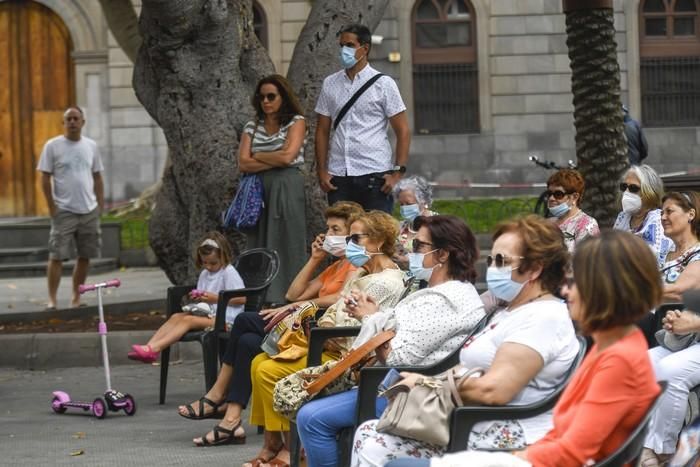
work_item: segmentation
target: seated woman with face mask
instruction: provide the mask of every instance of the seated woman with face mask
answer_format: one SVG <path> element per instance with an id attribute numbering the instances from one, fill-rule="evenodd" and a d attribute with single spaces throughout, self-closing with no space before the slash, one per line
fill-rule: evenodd
<path id="1" fill-rule="evenodd" d="M 491 254 L 487 259 L 487 281 L 490 293 L 509 304 L 497 311 L 486 328 L 466 342 L 460 353 L 460 363 L 465 368 L 486 370 L 481 377 L 465 379 L 459 389 L 462 399 L 469 405 L 526 405 L 546 398 L 562 384 L 577 354 L 579 346 L 566 305 L 554 295 L 564 279 L 569 256 L 559 228 L 536 214 L 501 224 L 494 233 Z M 352 466 L 381 466 L 390 460 L 407 457 L 427 459 L 441 455 L 445 449 L 423 442 L 376 431 L 377 419 L 358 426 L 353 444 Z M 536 442 L 552 427 L 552 411 L 525 420 L 482 422 L 476 425 L 470 436 L 468 449 L 517 449 Z M 411 386 L 423 375 L 416 373 L 403 373 L 405 383 Z"/>
<path id="2" fill-rule="evenodd" d="M 573 252 L 577 243 L 589 235 L 599 235 L 599 228 L 596 220 L 581 210 L 579 206 L 583 196 L 585 185 L 583 178 L 578 171 L 570 169 L 562 169 L 550 176 L 547 182 L 548 208 L 553 220 L 563 233 L 565 243 L 569 252 Z"/>
<path id="3" fill-rule="evenodd" d="M 402 220 L 400 225 L 397 246 L 397 252 L 392 259 L 404 270 L 408 269 L 408 259 L 409 255 L 412 250 L 412 242 L 416 235 L 418 230 L 413 224 L 415 219 L 419 216 L 426 217 L 438 214 L 431 210 L 432 200 L 432 188 L 426 179 L 420 176 L 414 175 L 402 179 L 394 186 L 393 191 L 394 198 L 399 202 L 400 215 Z"/>

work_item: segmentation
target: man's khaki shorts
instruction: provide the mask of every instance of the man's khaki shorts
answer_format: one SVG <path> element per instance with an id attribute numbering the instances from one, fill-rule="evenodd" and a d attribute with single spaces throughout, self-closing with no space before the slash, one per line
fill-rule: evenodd
<path id="1" fill-rule="evenodd" d="M 51 220 L 51 229 L 49 239 L 49 258 L 53 260 L 67 260 L 71 258 L 73 251 L 73 239 L 75 243 L 78 258 L 91 258 L 100 256 L 101 244 L 101 231 L 99 221 L 99 207 L 86 214 L 78 214 L 63 210 L 59 210 Z"/>

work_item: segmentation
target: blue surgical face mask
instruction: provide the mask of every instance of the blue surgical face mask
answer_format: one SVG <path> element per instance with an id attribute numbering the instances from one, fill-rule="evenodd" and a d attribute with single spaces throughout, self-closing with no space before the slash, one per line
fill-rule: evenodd
<path id="1" fill-rule="evenodd" d="M 416 217 L 420 215 L 420 208 L 418 204 L 412 204 L 408 205 L 400 205 L 400 214 L 403 219 L 409 221 L 413 221 Z"/>
<path id="2" fill-rule="evenodd" d="M 358 245 L 351 240 L 347 245 L 345 252 L 346 259 L 353 265 L 357 267 L 361 267 L 369 261 L 370 255 L 366 251 L 365 247 Z"/>
<path id="3" fill-rule="evenodd" d="M 507 302 L 511 302 L 521 291 L 525 284 L 512 280 L 512 269 L 509 267 L 498 268 L 492 266 L 487 269 L 486 279 L 489 291 L 498 298 Z"/>
<path id="4" fill-rule="evenodd" d="M 418 280 L 422 280 L 429 281 L 435 267 L 429 268 L 425 268 L 423 265 L 424 257 L 429 254 L 438 250 L 433 250 L 426 253 L 408 253 L 409 261 L 409 270 L 413 277 L 414 277 Z"/>
<path id="5" fill-rule="evenodd" d="M 348 69 L 353 67 L 358 61 L 356 57 L 355 58 L 355 53 L 356 49 L 352 47 L 346 46 L 342 46 L 339 54 L 339 58 L 341 65 L 344 69 Z"/>
<path id="6" fill-rule="evenodd" d="M 549 209 L 550 214 L 555 217 L 560 218 L 570 211 L 571 208 L 568 203 L 564 202 L 563 202 L 558 205 L 554 206 L 550 208 Z"/>

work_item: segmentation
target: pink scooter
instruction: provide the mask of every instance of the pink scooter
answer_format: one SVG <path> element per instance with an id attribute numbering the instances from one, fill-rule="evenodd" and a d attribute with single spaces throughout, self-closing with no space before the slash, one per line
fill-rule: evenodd
<path id="1" fill-rule="evenodd" d="M 108 409 L 115 412 L 121 410 L 128 416 L 134 415 L 136 411 L 136 405 L 132 396 L 115 390 L 111 387 L 107 342 L 107 327 L 105 322 L 102 301 L 102 289 L 109 287 L 119 287 L 121 283 L 117 278 L 103 283 L 79 286 L 79 293 L 83 294 L 89 291 L 97 290 L 99 318 L 98 329 L 101 339 L 102 356 L 105 372 L 107 390 L 104 394 L 104 398 L 98 397 L 91 402 L 73 401 L 65 391 L 54 391 L 51 405 L 54 412 L 61 414 L 65 412 L 67 408 L 79 408 L 92 413 L 96 418 L 101 419 L 106 417 Z"/>

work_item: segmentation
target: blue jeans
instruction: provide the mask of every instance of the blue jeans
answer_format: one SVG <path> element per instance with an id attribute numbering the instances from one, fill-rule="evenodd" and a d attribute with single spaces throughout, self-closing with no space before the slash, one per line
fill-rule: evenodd
<path id="1" fill-rule="evenodd" d="M 358 176 L 333 176 L 330 182 L 338 188 L 327 193 L 329 205 L 339 201 L 353 201 L 358 203 L 366 210 L 380 210 L 391 214 L 393 209 L 393 196 L 390 194 L 384 194 L 381 189 L 385 182 L 383 177 L 384 173 L 377 173 Z"/>
<path id="2" fill-rule="evenodd" d="M 306 404 L 298 411 L 296 424 L 300 439 L 305 449 L 308 467 L 334 467 L 339 464 L 336 436 L 342 429 L 354 426 L 357 407 L 357 388 L 350 390 L 320 399 L 313 400 Z M 385 398 L 378 398 L 377 403 L 377 417 L 382 413 L 387 403 Z"/>

